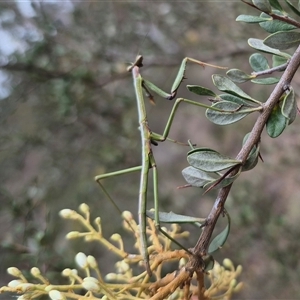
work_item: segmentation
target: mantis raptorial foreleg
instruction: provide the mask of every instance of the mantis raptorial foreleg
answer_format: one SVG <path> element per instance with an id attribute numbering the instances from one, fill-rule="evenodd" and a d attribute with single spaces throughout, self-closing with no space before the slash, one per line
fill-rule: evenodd
<path id="1" fill-rule="evenodd" d="M 191 61 L 202 66 L 206 65 L 216 67 L 191 58 L 185 58 L 182 62 L 171 90 L 171 94 L 166 93 L 150 82 L 142 78 L 139 71 L 142 66 L 143 56 L 138 56 L 135 62 L 127 70 L 132 72 L 137 104 L 141 137 L 142 151 L 142 165 L 135 167 L 111 173 L 96 176 L 95 180 L 103 187 L 99 180 L 104 178 L 136 171 L 141 171 L 139 194 L 139 206 L 138 215 L 140 230 L 141 251 L 145 261 L 147 271 L 150 276 L 151 272 L 151 268 L 149 262 L 149 256 L 147 248 L 146 223 L 147 195 L 148 175 L 151 168 L 153 171 L 153 179 L 155 218 L 156 227 L 165 235 L 175 242 L 169 235 L 160 228 L 158 201 L 158 174 L 155 159 L 152 150 L 152 144 L 156 144 L 167 139 L 176 111 L 180 103 L 184 102 L 207 108 L 211 107 L 200 103 L 186 99 L 178 98 L 174 104 L 165 128 L 162 135 L 154 133 L 149 129 L 143 94 L 143 89 L 152 101 L 153 99 L 150 90 L 167 99 L 171 100 L 175 98 L 178 89 L 184 77 L 185 70 L 187 61 Z M 104 189 L 105 194 L 112 200 L 105 190 Z"/>

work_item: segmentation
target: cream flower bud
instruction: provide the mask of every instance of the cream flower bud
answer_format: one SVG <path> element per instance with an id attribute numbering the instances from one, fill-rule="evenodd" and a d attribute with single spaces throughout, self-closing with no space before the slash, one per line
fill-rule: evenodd
<path id="1" fill-rule="evenodd" d="M 99 282 L 96 278 L 92 277 L 87 277 L 83 279 L 82 287 L 89 291 L 96 292 L 96 293 L 100 291 L 100 286 Z"/>
<path id="2" fill-rule="evenodd" d="M 83 213 L 85 214 L 90 212 L 89 206 L 85 203 L 83 203 L 79 206 L 79 210 Z"/>
<path id="3" fill-rule="evenodd" d="M 109 238 L 113 241 L 116 241 L 117 242 L 122 239 L 120 234 L 116 233 L 115 233 Z"/>
<path id="4" fill-rule="evenodd" d="M 107 273 L 109 274 L 105 275 L 105 279 L 108 281 L 115 281 L 117 278 L 117 274 L 113 273 Z"/>
<path id="5" fill-rule="evenodd" d="M 234 292 L 236 292 L 236 293 L 241 291 L 243 287 L 244 286 L 242 282 L 238 283 L 234 288 Z"/>
<path id="6" fill-rule="evenodd" d="M 95 224 L 99 226 L 101 223 L 101 219 L 102 218 L 98 217 L 96 219 L 95 217 L 95 221 L 94 219 Z"/>
<path id="7" fill-rule="evenodd" d="M 27 291 L 35 289 L 35 285 L 31 283 L 20 283 L 22 284 L 18 285 L 18 289 L 19 289 L 23 292 L 27 292 Z"/>
<path id="8" fill-rule="evenodd" d="M 71 239 L 80 237 L 80 232 L 76 231 L 73 231 L 69 232 L 66 236 L 67 239 Z"/>
<path id="9" fill-rule="evenodd" d="M 86 255 L 82 252 L 79 252 L 75 257 L 75 261 L 80 268 L 86 268 L 88 266 L 87 259 Z"/>
<path id="10" fill-rule="evenodd" d="M 63 300 L 67 299 L 60 291 L 56 290 L 53 290 L 49 292 L 49 297 L 53 300 Z"/>
<path id="11" fill-rule="evenodd" d="M 18 268 L 14 267 L 10 267 L 7 269 L 7 273 L 13 276 L 18 277 L 23 274 L 21 272 Z"/>
<path id="12" fill-rule="evenodd" d="M 41 273 L 39 269 L 35 267 L 33 267 L 33 269 L 32 267 L 30 271 L 31 273 L 34 277 L 37 277 L 41 275 Z"/>
<path id="13" fill-rule="evenodd" d="M 122 216 L 125 220 L 129 220 L 133 219 L 133 217 L 132 213 L 128 211 L 124 211 L 122 214 Z"/>
<path id="14" fill-rule="evenodd" d="M 223 261 L 223 266 L 230 269 L 234 269 L 234 266 L 231 260 L 227 258 L 226 257 Z"/>
<path id="15" fill-rule="evenodd" d="M 98 267 L 97 261 L 96 260 L 94 256 L 90 255 L 87 257 L 87 262 L 90 267 L 94 269 Z"/>
<path id="16" fill-rule="evenodd" d="M 25 283 L 21 280 L 13 280 L 9 282 L 7 286 L 13 288 L 17 287 L 18 286 L 23 283 Z"/>
<path id="17" fill-rule="evenodd" d="M 69 209 L 64 209 L 60 211 L 59 214 L 61 217 L 66 219 L 73 218 L 75 217 L 77 213 L 73 210 Z"/>
<path id="18" fill-rule="evenodd" d="M 231 280 L 230 283 L 230 287 L 234 288 L 237 284 L 237 280 L 235 278 Z"/>
<path id="19" fill-rule="evenodd" d="M 72 274 L 72 270 L 69 268 L 67 268 L 63 270 L 61 274 L 63 275 L 61 276 L 68 277 Z"/>

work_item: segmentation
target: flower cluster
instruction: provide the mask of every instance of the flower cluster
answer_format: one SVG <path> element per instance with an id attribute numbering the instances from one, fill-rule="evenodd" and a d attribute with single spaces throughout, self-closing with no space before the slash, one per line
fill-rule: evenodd
<path id="1" fill-rule="evenodd" d="M 170 240 L 164 235 L 158 232 L 153 221 L 148 219 L 147 235 L 151 244 L 148 248 L 150 255 L 150 266 L 153 273 L 151 277 L 145 270 L 137 265 L 143 263 L 143 259 L 140 253 L 140 245 L 138 233 L 138 225 L 129 212 L 123 212 L 124 228 L 133 233 L 136 242 L 135 246 L 138 250 L 139 254 L 131 254 L 125 251 L 122 237 L 118 234 L 113 234 L 108 241 L 102 234 L 101 220 L 98 216 L 94 221 L 94 226 L 90 221 L 90 211 L 88 205 L 82 203 L 79 208 L 80 213 L 66 208 L 60 212 L 61 217 L 79 221 L 87 231 L 72 231 L 67 234 L 67 239 L 83 238 L 87 241 L 97 241 L 116 254 L 120 259 L 115 266 L 116 272 L 102 276 L 97 260 L 92 256 L 81 252 L 76 255 L 75 259 L 78 269 L 66 269 L 62 270 L 62 276 L 68 279 L 68 284 L 58 285 L 53 284 L 35 267 L 30 270 L 35 282 L 30 282 L 19 269 L 14 267 L 8 268 L 8 273 L 16 278 L 0 289 L 0 293 L 8 292 L 19 294 L 18 300 L 36 299 L 43 295 L 47 295 L 53 300 L 76 299 L 84 300 L 91 299 L 107 299 L 111 300 L 124 299 L 132 300 L 143 299 L 189 299 L 193 295 L 199 295 L 199 274 L 195 275 L 179 286 L 175 286 L 175 278 L 177 278 L 177 271 L 164 276 L 163 267 L 166 263 L 177 261 L 179 269 L 183 269 L 190 255 L 185 250 L 172 250 Z M 207 280 L 207 287 L 201 287 L 205 299 L 230 299 L 233 293 L 238 292 L 242 287 L 242 283 L 237 283 L 236 279 L 242 271 L 241 265 L 235 268 L 229 259 L 225 259 L 222 266 L 215 262 L 214 268 L 210 272 L 202 273 Z M 179 226 L 175 224 L 168 230 L 164 228 L 171 237 L 175 239 L 186 237 L 189 232 L 182 232 Z M 170 286 L 167 298 L 160 293 L 162 287 Z"/>

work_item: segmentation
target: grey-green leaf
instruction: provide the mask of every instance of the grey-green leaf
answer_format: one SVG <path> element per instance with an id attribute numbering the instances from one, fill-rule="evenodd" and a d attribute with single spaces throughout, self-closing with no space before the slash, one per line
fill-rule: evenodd
<path id="1" fill-rule="evenodd" d="M 228 224 L 224 230 L 214 238 L 210 244 L 208 249 L 208 253 L 211 254 L 213 253 L 222 247 L 225 243 L 227 239 L 230 232 L 230 228 L 231 222 L 229 214 L 226 211 L 226 215 L 228 223 Z"/>
<path id="2" fill-rule="evenodd" d="M 204 148 L 200 148 L 189 152 L 187 158 L 188 161 L 190 165 L 201 170 L 208 172 L 217 172 L 237 165 L 241 164 L 241 161 L 222 155 L 216 151 L 211 149 Z"/>
<path id="3" fill-rule="evenodd" d="M 248 115 L 250 111 L 246 112 L 244 112 L 242 108 L 241 110 L 241 105 L 232 102 L 226 101 L 220 101 L 218 102 L 213 104 L 211 107 L 224 110 L 222 112 L 218 111 L 208 108 L 206 111 L 206 116 L 209 120 L 215 124 L 220 125 L 228 125 L 236 122 L 242 119 Z"/>
<path id="4" fill-rule="evenodd" d="M 242 171 L 247 171 L 253 169 L 256 165 L 258 161 L 259 151 L 260 151 L 259 142 L 258 145 L 253 146 L 253 147 L 250 152 L 247 158 L 245 163 L 244 163 L 242 167 Z M 248 139 L 250 134 L 246 134 L 243 140 L 243 146 L 247 140 Z"/>
<path id="5" fill-rule="evenodd" d="M 233 82 L 242 83 L 250 80 L 254 77 L 253 76 L 246 73 L 245 72 L 238 69 L 230 69 L 226 74 Z"/>
<path id="6" fill-rule="evenodd" d="M 221 91 L 223 91 L 233 95 L 241 97 L 254 102 L 256 103 L 257 101 L 251 97 L 242 90 L 233 82 L 228 78 L 225 76 L 217 74 L 214 74 L 212 77 L 214 85 Z"/>
<path id="7" fill-rule="evenodd" d="M 288 31 L 292 30 L 297 29 L 297 27 L 293 25 L 285 23 L 285 22 L 278 20 L 274 20 L 270 21 L 262 22 L 258 25 L 266 31 L 270 33 L 274 33 L 280 31 Z"/>
<path id="8" fill-rule="evenodd" d="M 272 17 L 264 18 L 259 16 L 245 15 L 240 15 L 236 18 L 236 22 L 237 21 L 248 23 L 256 23 L 263 22 L 267 21 L 272 20 Z"/>
<path id="9" fill-rule="evenodd" d="M 203 257 L 203 261 L 204 265 L 203 269 L 206 273 L 207 272 L 213 269 L 215 261 L 213 257 L 211 255 L 207 255 Z"/>
<path id="10" fill-rule="evenodd" d="M 235 103 L 241 105 L 250 107 L 248 106 L 254 106 L 253 102 L 250 102 L 243 98 L 239 97 L 229 94 L 223 94 L 219 95 L 219 99 L 220 98 L 223 100 Z"/>
<path id="11" fill-rule="evenodd" d="M 168 213 L 164 212 L 159 212 L 159 221 L 163 223 L 204 223 L 206 219 L 204 218 L 197 218 L 189 216 L 184 215 L 176 214 L 171 211 L 171 212 Z M 148 210 L 147 212 L 147 216 L 153 220 L 155 219 L 155 212 L 151 210 Z"/>
<path id="12" fill-rule="evenodd" d="M 281 50 L 285 50 L 299 45 L 300 43 L 300 32 L 290 31 L 292 32 L 281 31 L 270 35 L 264 40 L 264 44 L 270 47 L 275 48 Z"/>
<path id="13" fill-rule="evenodd" d="M 267 132 L 270 137 L 275 138 L 277 137 L 281 134 L 288 124 L 288 122 L 289 120 L 283 115 L 279 106 L 279 104 L 277 104 L 274 108 L 270 116 L 267 121 L 266 126 Z"/>
<path id="14" fill-rule="evenodd" d="M 288 60 L 288 59 L 277 55 L 273 55 L 272 58 L 272 66 L 275 67 L 286 64 Z"/>
<path id="15" fill-rule="evenodd" d="M 253 38 L 249 38 L 251 39 L 248 39 L 248 44 L 253 48 L 260 51 L 273 54 L 284 57 L 289 59 L 291 57 L 289 54 L 282 52 L 277 49 L 272 48 L 265 45 L 263 40 Z"/>
<path id="16" fill-rule="evenodd" d="M 273 77 L 269 77 L 265 78 L 258 78 L 251 80 L 252 83 L 264 85 L 270 85 L 275 84 L 279 82 L 279 78 Z"/>
<path id="17" fill-rule="evenodd" d="M 281 109 L 282 114 L 289 120 L 289 125 L 295 120 L 297 113 L 297 105 L 294 90 L 291 88 L 289 92 L 285 95 Z"/>
<path id="18" fill-rule="evenodd" d="M 197 169 L 191 166 L 189 166 L 182 170 L 182 174 L 186 181 L 191 185 L 195 187 L 199 187 L 201 188 L 207 183 L 215 180 L 215 178 L 211 176 L 206 172 L 203 171 L 199 169 Z"/>
<path id="19" fill-rule="evenodd" d="M 187 85 L 187 89 L 192 92 L 198 95 L 205 96 L 210 96 L 214 97 L 217 96 L 214 92 L 207 88 L 201 86 L 193 85 Z"/>
<path id="20" fill-rule="evenodd" d="M 252 0 L 252 3 L 260 10 L 264 12 L 268 13 L 272 12 L 272 9 L 270 3 L 269 4 L 268 0 Z"/>
<path id="21" fill-rule="evenodd" d="M 249 58 L 249 63 L 252 68 L 255 72 L 258 72 L 263 71 L 269 69 L 269 66 L 268 61 L 265 57 L 265 56 L 259 53 L 253 53 Z"/>
<path id="22" fill-rule="evenodd" d="M 285 1 L 293 12 L 299 17 L 300 15 L 300 11 L 295 7 L 293 5 L 290 1 L 286 0 Z"/>
<path id="23" fill-rule="evenodd" d="M 212 189 L 219 189 L 227 186 L 233 183 L 239 176 L 241 172 L 240 173 L 241 169 L 238 173 L 233 176 L 226 177 L 223 179 L 217 184 L 218 180 L 220 180 L 220 178 L 206 184 L 203 188 L 206 190 L 208 189 L 215 184 L 216 184 Z"/>
<path id="24" fill-rule="evenodd" d="M 283 12 L 283 10 L 278 0 L 269 0 L 269 2 L 273 8 L 274 8 L 282 12 Z"/>

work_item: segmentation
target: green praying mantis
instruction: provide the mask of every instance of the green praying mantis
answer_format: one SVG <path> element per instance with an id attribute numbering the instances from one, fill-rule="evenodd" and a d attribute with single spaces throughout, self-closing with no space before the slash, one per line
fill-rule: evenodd
<path id="1" fill-rule="evenodd" d="M 202 107 L 209 108 L 210 106 L 194 101 L 182 98 L 177 98 L 173 106 L 164 130 L 162 134 L 158 134 L 151 131 L 148 123 L 143 92 L 143 90 L 152 102 L 154 97 L 150 94 L 150 90 L 167 99 L 172 100 L 176 97 L 177 91 L 184 78 L 185 71 L 187 62 L 189 61 L 202 66 L 207 66 L 221 68 L 221 67 L 205 63 L 195 59 L 187 57 L 183 59 L 170 93 L 165 92 L 141 76 L 140 69 L 143 65 L 143 58 L 140 54 L 131 66 L 127 70 L 132 73 L 134 87 L 136 98 L 140 130 L 141 136 L 142 164 L 138 166 L 96 176 L 95 179 L 101 187 L 106 195 L 112 202 L 114 206 L 118 208 L 100 181 L 105 178 L 124 174 L 132 172 L 140 172 L 139 200 L 138 201 L 138 218 L 140 230 L 140 236 L 141 252 L 143 256 L 146 268 L 149 275 L 152 273 L 149 261 L 149 256 L 147 248 L 146 224 L 148 176 L 151 168 L 153 173 L 154 217 L 156 228 L 173 241 L 179 244 L 160 228 L 160 213 L 158 208 L 159 204 L 158 187 L 158 173 L 154 155 L 152 151 L 152 146 L 164 141 L 167 139 L 177 142 L 168 138 L 169 132 L 176 112 L 181 102 L 183 102 Z"/>

